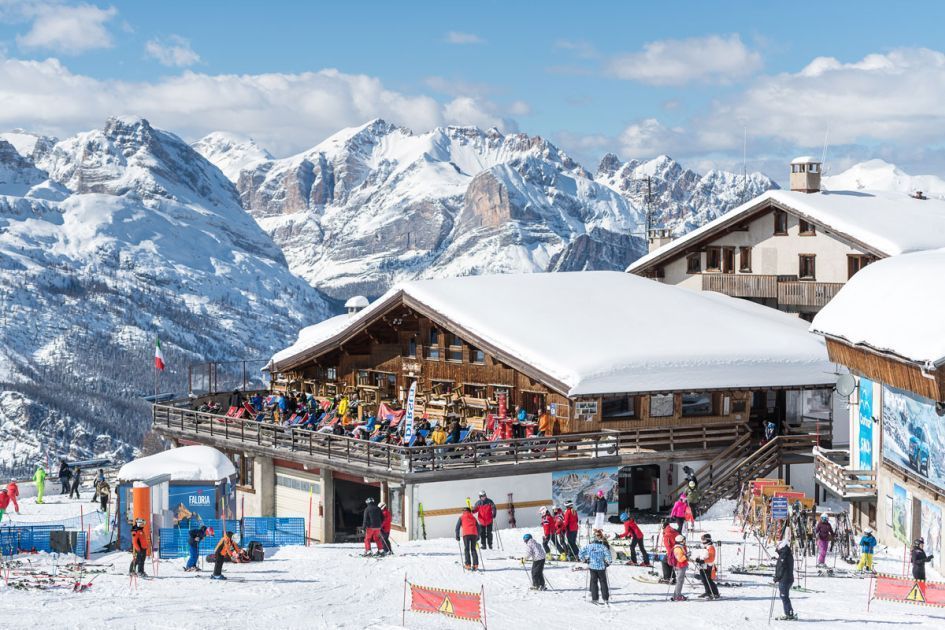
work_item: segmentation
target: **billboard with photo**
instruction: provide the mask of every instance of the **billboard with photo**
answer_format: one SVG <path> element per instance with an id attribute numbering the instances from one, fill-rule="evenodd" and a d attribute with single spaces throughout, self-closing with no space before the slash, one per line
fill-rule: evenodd
<path id="1" fill-rule="evenodd" d="M 911 509 L 911 501 L 907 489 L 897 484 L 893 484 L 892 511 L 892 525 L 894 536 L 903 543 L 908 545 L 911 541 L 911 523 L 910 519 Z"/>
<path id="2" fill-rule="evenodd" d="M 593 516 L 592 512 L 598 489 L 603 491 L 608 503 L 608 514 L 612 515 L 617 512 L 618 502 L 618 489 L 619 467 L 597 469 L 552 472 L 552 499 L 554 504 L 563 507 L 565 501 L 573 501 L 578 514 L 584 516 Z"/>
<path id="3" fill-rule="evenodd" d="M 925 550 L 927 554 L 939 557 L 941 552 L 942 518 L 942 507 L 933 502 L 922 499 L 921 502 L 921 534 L 925 541 Z"/>
<path id="4" fill-rule="evenodd" d="M 858 468 L 862 470 L 872 469 L 873 465 L 873 382 L 862 377 L 859 381 L 858 430 L 858 443 L 859 461 Z"/>
<path id="5" fill-rule="evenodd" d="M 936 414 L 934 401 L 891 387 L 883 386 L 883 458 L 907 470 L 914 475 L 945 491 L 945 418 Z"/>

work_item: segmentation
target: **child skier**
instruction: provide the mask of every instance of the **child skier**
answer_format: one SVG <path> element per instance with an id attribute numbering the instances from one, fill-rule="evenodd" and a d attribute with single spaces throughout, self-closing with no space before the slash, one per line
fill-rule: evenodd
<path id="1" fill-rule="evenodd" d="M 624 512 L 619 516 L 624 525 L 624 530 L 623 534 L 618 534 L 615 538 L 622 538 L 630 541 L 630 559 L 627 564 L 637 565 L 636 549 L 638 546 L 642 556 L 642 566 L 646 567 L 650 567 L 649 557 L 645 549 L 643 541 L 643 533 L 635 521 L 628 513 Z"/>
<path id="2" fill-rule="evenodd" d="M 830 543 L 834 537 L 834 530 L 829 521 L 828 514 L 823 514 L 820 521 L 815 528 L 815 532 L 818 546 L 818 554 L 817 567 L 826 567 L 826 557 Z"/>
<path id="3" fill-rule="evenodd" d="M 546 554 L 550 552 L 549 542 L 553 540 L 555 536 L 555 519 L 549 512 L 548 508 L 543 506 L 539 509 L 540 521 L 543 533 L 542 546 Z"/>
<path id="4" fill-rule="evenodd" d="M 227 579 L 222 573 L 222 566 L 224 562 L 242 562 L 242 551 L 239 547 L 233 540 L 233 532 L 227 531 L 221 538 L 214 551 L 214 569 L 210 579 L 219 580 L 225 580 Z"/>
<path id="5" fill-rule="evenodd" d="M 703 550 L 695 560 L 699 568 L 699 575 L 705 590 L 705 592 L 698 597 L 716 600 L 720 598 L 718 588 L 715 582 L 716 560 L 716 549 L 710 534 L 706 533 L 700 538 L 703 545 Z"/>
<path id="6" fill-rule="evenodd" d="M 464 557 L 464 569 L 469 570 L 478 571 L 479 560 L 476 548 L 479 536 L 478 524 L 470 508 L 467 505 L 463 510 L 457 522 L 455 530 L 457 542 L 462 538 Z"/>
<path id="7" fill-rule="evenodd" d="M 592 603 L 598 604 L 599 592 L 605 604 L 609 602 L 609 587 L 606 572 L 607 567 L 612 563 L 612 556 L 610 548 L 603 533 L 600 529 L 595 529 L 592 540 L 579 552 L 579 559 L 589 564 L 589 581 Z"/>
<path id="8" fill-rule="evenodd" d="M 675 537 L 674 546 L 672 551 L 675 573 L 675 589 L 672 601 L 684 601 L 687 599 L 682 593 L 689 561 L 689 552 L 686 546 L 686 538 L 680 534 Z"/>
<path id="9" fill-rule="evenodd" d="M 9 506 L 10 500 L 9 494 L 7 488 L 0 488 L 0 523 L 2 523 L 3 517 L 8 506 Z"/>
<path id="10" fill-rule="evenodd" d="M 577 545 L 577 538 L 579 527 L 579 518 L 571 500 L 565 503 L 565 511 L 563 516 L 567 543 L 567 548 L 569 559 L 574 560 L 578 558 L 579 553 Z"/>
<path id="11" fill-rule="evenodd" d="M 867 528 L 864 533 L 859 542 L 861 556 L 857 566 L 857 570 L 862 571 L 874 572 L 873 565 L 873 557 L 877 541 L 871 529 Z"/>
<path id="12" fill-rule="evenodd" d="M 199 547 L 201 542 L 206 536 L 208 532 L 208 528 L 202 525 L 198 528 L 193 528 L 189 530 L 188 538 L 190 555 L 184 569 L 187 572 L 195 572 L 200 570 L 197 565 L 199 554 Z"/>
<path id="13" fill-rule="evenodd" d="M 542 591 L 546 590 L 546 587 L 543 572 L 546 556 L 544 548 L 533 538 L 531 534 L 526 533 L 523 537 L 526 547 L 526 554 L 524 560 L 533 562 L 531 567 L 532 589 Z"/>
<path id="14" fill-rule="evenodd" d="M 794 580 L 794 560 L 789 541 L 783 540 L 777 544 L 777 559 L 774 576 L 774 582 L 778 584 L 779 593 L 782 601 L 785 616 L 778 618 L 784 620 L 796 620 L 797 616 L 794 612 L 790 597 L 790 593 Z"/>

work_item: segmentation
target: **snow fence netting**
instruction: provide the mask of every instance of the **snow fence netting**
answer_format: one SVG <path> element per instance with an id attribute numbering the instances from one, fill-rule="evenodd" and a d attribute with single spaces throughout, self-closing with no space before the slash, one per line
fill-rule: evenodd
<path id="1" fill-rule="evenodd" d="M 224 524 L 239 535 L 240 545 L 246 547 L 251 541 L 258 541 L 266 548 L 305 544 L 305 519 L 298 517 L 277 518 L 273 517 L 245 517 L 240 521 L 224 521 L 220 519 L 208 519 L 190 526 L 205 525 L 214 529 L 214 536 L 208 536 L 199 544 L 200 555 L 204 556 L 213 552 L 223 532 Z M 159 556 L 162 560 L 189 556 L 189 528 L 177 528 L 160 528 L 159 533 L 160 537 Z"/>

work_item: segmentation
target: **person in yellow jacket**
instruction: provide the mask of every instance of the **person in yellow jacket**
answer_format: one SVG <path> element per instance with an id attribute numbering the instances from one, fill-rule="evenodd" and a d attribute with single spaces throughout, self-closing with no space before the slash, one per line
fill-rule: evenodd
<path id="1" fill-rule="evenodd" d="M 684 601 L 687 599 L 682 593 L 689 561 L 689 553 L 686 544 L 685 536 L 680 535 L 675 536 L 675 544 L 672 550 L 675 571 L 676 583 L 674 595 L 671 601 Z"/>
<path id="2" fill-rule="evenodd" d="M 447 433 L 439 423 L 434 428 L 430 434 L 430 442 L 434 445 L 439 446 L 445 444 L 447 437 Z"/>
<path id="3" fill-rule="evenodd" d="M 343 396 L 340 401 L 338 405 L 337 414 L 342 417 L 346 415 L 348 410 L 349 405 L 349 401 L 347 396 Z"/>
<path id="4" fill-rule="evenodd" d="M 39 464 L 34 475 L 34 480 L 37 491 L 37 497 L 36 504 L 42 504 L 43 502 L 45 487 L 46 472 L 41 464 Z"/>

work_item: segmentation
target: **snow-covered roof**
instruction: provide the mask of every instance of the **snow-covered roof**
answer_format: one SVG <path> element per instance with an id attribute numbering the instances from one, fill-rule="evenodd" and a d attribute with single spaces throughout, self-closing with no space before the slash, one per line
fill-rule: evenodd
<path id="1" fill-rule="evenodd" d="M 171 481 L 217 481 L 235 474 L 236 470 L 231 461 L 221 452 L 215 448 L 203 445 L 195 445 L 175 448 L 153 455 L 134 460 L 121 467 L 117 478 L 122 481 L 144 480 L 161 475 L 170 475 Z"/>
<path id="2" fill-rule="evenodd" d="M 345 308 L 366 308 L 369 304 L 368 299 L 364 296 L 359 295 L 349 298 L 345 303 Z"/>
<path id="3" fill-rule="evenodd" d="M 854 275 L 835 297 L 818 314 L 809 328 L 812 332 L 842 339 L 854 345 L 865 345 L 875 350 L 894 354 L 917 363 L 938 365 L 945 364 L 945 327 L 942 323 L 942 315 L 945 311 L 945 296 L 940 289 L 945 275 L 945 249 L 913 253 L 882 260 L 869 265 Z"/>
<path id="4" fill-rule="evenodd" d="M 356 315 L 337 317 L 302 331 L 298 342 L 272 357 L 272 370 L 289 369 L 331 348 L 359 330 L 359 324 L 380 316 L 402 299 L 440 323 L 445 323 L 468 341 L 497 354 L 502 360 L 515 362 L 538 371 L 571 396 L 610 393 L 833 384 L 834 378 L 822 339 L 806 333 L 806 324 L 797 318 L 763 306 L 714 293 L 697 292 L 618 272 L 576 272 L 494 275 L 416 281 L 400 284 Z"/>
<path id="5" fill-rule="evenodd" d="M 663 259 L 753 213 L 769 202 L 791 211 L 844 237 L 886 256 L 945 247 L 945 200 L 933 199 L 916 199 L 905 193 L 886 191 L 825 191 L 810 193 L 785 190 L 770 190 L 708 223 L 640 258 L 628 267 L 627 272 L 635 273 L 649 266 L 652 262 Z"/>
<path id="6" fill-rule="evenodd" d="M 792 165 L 801 164 L 815 163 L 819 164 L 822 162 L 812 156 L 801 156 L 794 158 L 791 162 Z"/>

